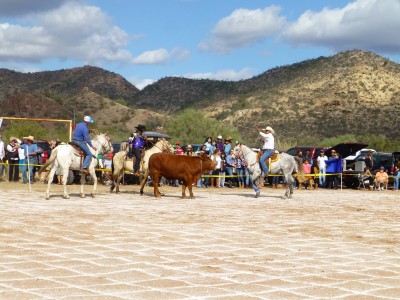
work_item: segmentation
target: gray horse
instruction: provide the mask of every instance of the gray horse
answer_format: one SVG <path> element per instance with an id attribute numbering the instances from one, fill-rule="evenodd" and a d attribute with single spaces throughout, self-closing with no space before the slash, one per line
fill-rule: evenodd
<path id="1" fill-rule="evenodd" d="M 270 164 L 269 169 L 270 173 L 274 174 L 278 174 L 282 173 L 286 180 L 287 185 L 286 192 L 283 198 L 292 198 L 294 181 L 292 174 L 297 173 L 299 174 L 298 179 L 300 183 L 304 181 L 303 165 L 301 159 L 297 159 L 290 155 L 282 152 L 279 156 L 279 160 Z M 251 176 L 251 180 L 253 188 L 256 193 L 255 197 L 258 198 L 260 194 L 260 189 L 258 185 L 261 177 L 261 170 L 257 154 L 247 146 L 240 144 L 234 147 L 235 154 L 243 157 L 247 164 L 247 167 Z"/>

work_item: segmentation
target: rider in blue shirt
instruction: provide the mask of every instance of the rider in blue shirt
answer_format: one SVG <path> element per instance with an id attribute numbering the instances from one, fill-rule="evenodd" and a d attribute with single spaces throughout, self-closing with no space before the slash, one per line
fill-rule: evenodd
<path id="1" fill-rule="evenodd" d="M 92 154 L 88 146 L 88 145 L 96 151 L 98 149 L 97 148 L 93 146 L 89 136 L 89 130 L 88 125 L 95 122 L 94 121 L 90 116 L 85 116 L 83 122 L 77 124 L 73 135 L 72 140 L 75 144 L 79 145 L 82 150 L 86 153 L 86 156 L 83 162 L 81 171 L 85 173 L 89 173 L 87 169 L 92 159 Z"/>

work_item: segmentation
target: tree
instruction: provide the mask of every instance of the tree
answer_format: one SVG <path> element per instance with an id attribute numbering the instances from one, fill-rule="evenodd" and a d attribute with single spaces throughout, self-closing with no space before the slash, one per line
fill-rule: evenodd
<path id="1" fill-rule="evenodd" d="M 230 136 L 235 140 L 240 140 L 241 138 L 237 129 L 231 125 L 227 125 L 219 122 L 215 119 L 207 117 L 203 112 L 192 109 L 187 109 L 170 120 L 166 122 L 165 126 L 166 130 L 170 136 L 184 144 L 199 143 L 203 143 L 208 136 L 212 136 L 214 140 L 219 135 L 225 137 Z"/>

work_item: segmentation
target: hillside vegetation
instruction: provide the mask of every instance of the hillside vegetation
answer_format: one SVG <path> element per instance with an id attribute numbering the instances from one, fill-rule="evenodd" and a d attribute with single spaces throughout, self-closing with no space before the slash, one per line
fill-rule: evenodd
<path id="1" fill-rule="evenodd" d="M 376 136 L 395 142 L 400 140 L 399 124 L 400 102 L 400 65 L 394 62 L 368 51 L 356 50 L 339 53 L 330 57 L 321 57 L 286 66 L 276 67 L 250 79 L 236 82 L 209 80 L 200 80 L 172 77 L 163 78 L 140 91 L 119 75 L 97 68 L 88 66 L 66 70 L 52 71 L 24 74 L 0 68 L 0 102 L 2 116 L 31 116 L 73 118 L 73 109 L 81 117 L 88 113 L 94 116 L 99 129 L 109 129 L 119 138 L 131 130 L 139 123 L 145 123 L 152 130 L 162 127 L 168 118 L 176 116 L 188 108 L 200 111 L 209 117 L 214 118 L 221 124 L 237 129 L 243 141 L 254 144 L 257 136 L 254 129 L 270 125 L 275 129 L 278 141 L 289 144 L 316 143 L 322 140 L 344 135 L 351 136 L 360 141 Z"/>

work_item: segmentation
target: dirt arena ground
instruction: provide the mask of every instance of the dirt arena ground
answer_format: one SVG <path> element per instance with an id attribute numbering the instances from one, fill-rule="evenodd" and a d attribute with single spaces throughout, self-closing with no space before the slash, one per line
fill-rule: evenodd
<path id="1" fill-rule="evenodd" d="M 152 197 L 152 188 L 147 188 L 143 197 L 138 194 L 139 186 L 123 186 L 121 195 L 109 194 L 108 187 L 100 186 L 96 198 L 79 198 L 79 185 L 68 186 L 72 199 L 61 199 L 61 186 L 53 185 L 53 198 L 44 200 L 45 185 L 35 182 L 30 193 L 26 185 L 0 182 L 0 299 L 400 299 L 400 193 L 391 191 L 375 192 L 351 190 L 296 190 L 294 199 L 282 200 L 283 189 L 263 188 L 261 198 L 255 199 L 252 189 L 193 189 L 197 198 L 193 200 L 180 200 L 180 188 L 165 187 L 161 190 L 166 194 L 160 201 Z"/>

